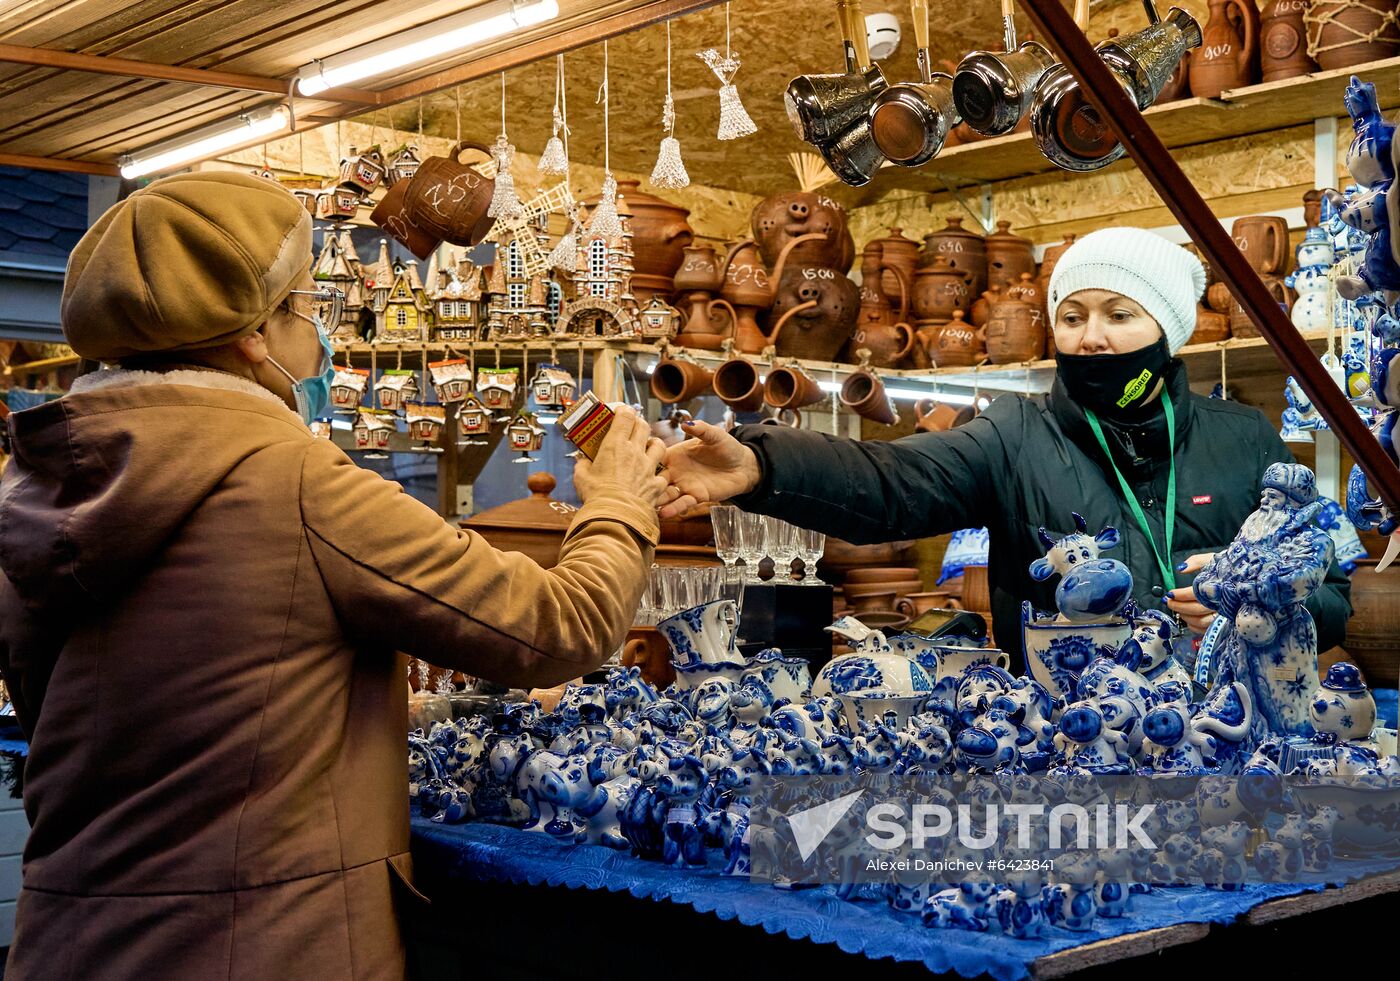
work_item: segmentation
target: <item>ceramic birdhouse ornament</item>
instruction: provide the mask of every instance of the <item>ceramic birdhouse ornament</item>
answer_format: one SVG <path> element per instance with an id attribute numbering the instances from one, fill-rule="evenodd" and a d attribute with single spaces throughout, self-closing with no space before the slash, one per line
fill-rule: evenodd
<path id="1" fill-rule="evenodd" d="M 331 402 L 336 411 L 354 411 L 360 407 L 368 384 L 369 374 L 367 370 L 344 367 L 336 367 L 331 386 Z"/>
<path id="2" fill-rule="evenodd" d="M 470 392 L 460 401 L 459 412 L 459 427 L 463 436 L 468 437 L 481 436 L 490 432 L 491 426 L 491 416 L 489 411 L 476 394 Z"/>
<path id="3" fill-rule="evenodd" d="M 405 144 L 392 154 L 388 164 L 385 182 L 389 187 L 403 180 L 411 179 L 416 173 L 421 163 L 419 148 L 413 144 Z"/>
<path id="4" fill-rule="evenodd" d="M 348 185 L 366 196 L 379 187 L 386 177 L 387 169 L 383 154 L 379 146 L 375 145 L 358 154 L 353 146 L 349 154 L 341 160 L 339 178 L 341 185 Z"/>
<path id="5" fill-rule="evenodd" d="M 393 369 L 384 371 L 375 387 L 380 409 L 387 411 L 396 412 L 405 408 L 407 402 L 417 397 L 418 393 L 417 372 L 405 369 Z"/>
<path id="6" fill-rule="evenodd" d="M 477 393 L 483 405 L 489 410 L 496 412 L 509 410 L 514 405 L 519 378 L 519 368 L 479 368 L 477 378 Z"/>
<path id="7" fill-rule="evenodd" d="M 525 455 L 512 462 L 520 463 L 535 462 L 528 454 L 541 448 L 546 431 L 538 423 L 535 414 L 522 408 L 507 427 L 507 438 L 512 449 L 520 452 Z"/>
<path id="8" fill-rule="evenodd" d="M 360 195 L 356 189 L 344 185 L 340 185 L 320 192 L 316 198 L 316 217 L 328 220 L 343 220 L 355 217 L 359 207 Z"/>
<path id="9" fill-rule="evenodd" d="M 565 370 L 557 365 L 549 364 L 541 364 L 531 382 L 534 399 L 539 406 L 549 408 L 561 408 L 573 401 L 576 388 L 576 384 L 572 376 Z"/>
<path id="10" fill-rule="evenodd" d="M 452 359 L 429 363 L 430 378 L 437 398 L 440 403 L 447 404 L 462 402 L 472 394 L 472 380 L 470 367 L 465 359 Z"/>
<path id="11" fill-rule="evenodd" d="M 642 337 L 647 340 L 668 340 L 674 337 L 678 325 L 679 313 L 658 294 L 652 297 L 646 306 L 642 308 L 639 315 Z"/>
<path id="12" fill-rule="evenodd" d="M 441 405 L 412 402 L 406 402 L 404 406 L 406 420 L 408 424 L 410 438 L 434 443 L 441 433 L 445 422 L 445 408 Z"/>
<path id="13" fill-rule="evenodd" d="M 372 450 L 382 450 L 388 448 L 391 435 L 397 430 L 394 413 L 370 409 L 362 409 L 359 413 L 352 431 L 357 449 Z"/>

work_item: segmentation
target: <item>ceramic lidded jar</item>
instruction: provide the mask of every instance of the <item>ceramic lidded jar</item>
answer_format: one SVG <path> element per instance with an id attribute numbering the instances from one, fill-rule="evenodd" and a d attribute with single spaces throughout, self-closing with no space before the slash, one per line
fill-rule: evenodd
<path id="1" fill-rule="evenodd" d="M 989 286 L 1003 288 L 1016 284 L 1022 273 L 1037 274 L 1031 240 L 1013 234 L 1010 230 L 1011 222 L 1004 220 L 997 223 L 998 231 L 986 237 L 985 242 Z"/>
<path id="2" fill-rule="evenodd" d="M 817 266 L 845 271 L 849 270 L 855 258 L 854 243 L 849 232 L 846 213 L 841 206 L 826 196 L 809 192 L 786 192 L 765 198 L 754 209 L 751 216 L 751 227 L 764 261 L 770 268 L 775 265 L 785 245 L 798 236 L 813 233 L 825 234 L 826 239 L 801 243 L 790 256 L 789 262 L 796 265 Z"/>
<path id="3" fill-rule="evenodd" d="M 856 325 L 860 302 L 859 290 L 854 282 L 840 271 L 826 267 L 795 265 L 789 263 L 779 282 L 771 316 L 775 323 L 774 342 L 779 356 L 831 361 L 851 337 Z M 816 305 L 795 312 L 779 332 L 775 321 L 808 302 Z"/>
<path id="4" fill-rule="evenodd" d="M 919 262 L 919 243 L 904 236 L 900 227 L 891 227 L 889 236 L 874 240 L 873 244 L 878 244 L 884 270 L 881 277 L 881 287 L 885 294 L 892 299 L 897 299 L 901 293 L 896 271 L 902 275 L 907 288 L 911 288 Z"/>
<path id="5" fill-rule="evenodd" d="M 981 363 L 986 357 L 985 343 L 980 331 L 963 320 L 963 311 L 956 310 L 952 319 L 939 330 L 929 353 L 931 359 L 938 367 L 968 367 Z"/>
<path id="6" fill-rule="evenodd" d="M 1269 0 L 1260 12 L 1260 35 L 1261 81 L 1266 83 L 1295 77 L 1313 72 L 1318 68 L 1307 52 L 1305 15 L 1310 5 L 1310 0 Z"/>
<path id="7" fill-rule="evenodd" d="M 992 306 L 987 323 L 982 329 L 989 361 L 996 364 L 1017 363 L 1041 359 L 1044 353 L 1046 343 L 1044 320 L 1037 303 L 1021 297 L 1022 289 L 1014 287 Z M 1029 274 L 1022 274 L 1022 284 L 1029 283 Z"/>
<path id="8" fill-rule="evenodd" d="M 989 318 L 992 305 L 1001 300 L 1002 286 L 994 286 L 981 294 L 973 304 L 970 311 L 970 320 L 973 325 L 979 327 L 984 326 Z"/>
<path id="9" fill-rule="evenodd" d="M 936 253 L 931 264 L 916 270 L 913 286 L 913 307 L 917 317 L 923 320 L 950 320 L 954 310 L 967 310 L 971 297 L 971 291 L 965 274 L 954 267 L 946 255 Z"/>
<path id="10" fill-rule="evenodd" d="M 943 255 L 952 267 L 966 277 L 969 285 L 970 295 L 977 296 L 986 289 L 987 277 L 987 256 L 984 236 L 962 227 L 962 217 L 955 215 L 947 216 L 945 227 L 924 237 L 924 246 L 920 253 L 918 265 L 922 268 L 932 267 L 937 256 Z"/>
<path id="11" fill-rule="evenodd" d="M 1305 16 L 1309 47 L 1316 52 L 1315 59 L 1323 71 L 1348 67 L 1394 56 L 1400 48 L 1400 32 L 1392 16 L 1395 8 L 1394 0 L 1313 0 Z M 1375 34 L 1374 40 L 1366 40 Z"/>
<path id="12" fill-rule="evenodd" d="M 685 248 L 693 243 L 694 233 L 687 221 L 689 210 L 641 189 L 639 180 L 618 180 L 618 191 L 631 213 L 630 227 L 633 236 L 634 269 L 631 279 L 632 291 L 643 304 L 654 294 L 669 294 L 674 290 L 673 277 L 683 262 Z"/>

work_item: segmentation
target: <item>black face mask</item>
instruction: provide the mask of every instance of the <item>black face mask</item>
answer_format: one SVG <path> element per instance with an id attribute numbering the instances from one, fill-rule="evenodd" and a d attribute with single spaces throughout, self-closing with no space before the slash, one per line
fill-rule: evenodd
<path id="1" fill-rule="evenodd" d="M 1165 337 L 1160 337 L 1156 343 L 1135 351 L 1119 354 L 1074 355 L 1057 352 L 1058 375 L 1070 397 L 1081 406 L 1108 418 L 1129 419 L 1140 417 L 1147 406 L 1157 405 L 1156 395 L 1164 381 L 1172 359 Z"/>

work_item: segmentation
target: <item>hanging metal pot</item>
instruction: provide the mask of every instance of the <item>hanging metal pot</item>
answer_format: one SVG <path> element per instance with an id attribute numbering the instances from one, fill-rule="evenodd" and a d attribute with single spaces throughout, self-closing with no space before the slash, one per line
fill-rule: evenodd
<path id="1" fill-rule="evenodd" d="M 881 153 L 897 165 L 916 168 L 934 158 L 941 150 L 950 130 L 960 120 L 953 98 L 953 78 L 945 73 L 932 73 L 927 0 L 911 0 L 912 16 L 918 47 L 917 56 L 921 82 L 896 84 L 880 92 L 870 110 L 871 136 Z"/>
<path id="2" fill-rule="evenodd" d="M 800 75 L 790 82 L 784 94 L 784 105 L 798 138 L 815 146 L 830 142 L 857 120 L 866 116 L 876 96 L 889 86 L 878 65 L 870 63 L 860 3 L 841 2 L 837 4 L 837 22 L 842 34 L 847 67 L 844 73 Z M 859 22 L 853 26 L 852 7 Z"/>

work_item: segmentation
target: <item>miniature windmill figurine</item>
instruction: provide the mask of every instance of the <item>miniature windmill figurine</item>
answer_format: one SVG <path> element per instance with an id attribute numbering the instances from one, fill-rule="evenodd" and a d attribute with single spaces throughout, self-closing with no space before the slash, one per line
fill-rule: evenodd
<path id="1" fill-rule="evenodd" d="M 757 128 L 742 104 L 737 88 L 733 84 L 733 79 L 740 66 L 739 54 L 730 48 L 729 7 L 726 3 L 725 13 L 726 21 L 726 51 L 723 57 L 713 48 L 697 52 L 697 56 L 707 64 L 721 82 L 720 95 L 720 116 L 717 138 L 721 140 L 731 140 L 757 133 Z"/>

